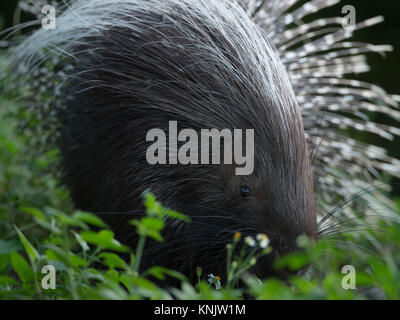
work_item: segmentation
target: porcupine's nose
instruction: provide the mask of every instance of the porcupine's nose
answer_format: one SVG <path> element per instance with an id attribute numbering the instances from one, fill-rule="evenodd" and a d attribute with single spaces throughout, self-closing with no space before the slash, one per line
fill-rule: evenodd
<path id="1" fill-rule="evenodd" d="M 286 255 L 290 253 L 296 252 L 300 252 L 303 250 L 298 246 L 295 238 L 276 237 L 271 239 L 270 245 L 272 249 L 271 253 L 265 256 L 260 257 L 255 265 L 252 270 L 256 276 L 262 279 L 269 277 L 276 277 L 282 279 L 286 279 L 290 276 L 300 273 L 304 273 L 310 266 L 301 266 L 301 270 L 293 270 L 287 267 L 282 267 L 277 263 L 279 259 Z"/>

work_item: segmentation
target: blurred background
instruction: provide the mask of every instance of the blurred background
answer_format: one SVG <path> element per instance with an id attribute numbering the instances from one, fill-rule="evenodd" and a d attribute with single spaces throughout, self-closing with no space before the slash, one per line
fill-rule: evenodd
<path id="1" fill-rule="evenodd" d="M 325 9 L 314 15 L 323 17 L 332 16 L 341 16 L 342 7 L 345 5 L 352 5 L 356 8 L 357 22 L 376 16 L 381 15 L 385 17 L 385 22 L 367 29 L 357 31 L 355 35 L 355 40 L 379 45 L 382 44 L 391 44 L 395 50 L 384 57 L 377 54 L 369 54 L 368 61 L 372 68 L 370 72 L 358 75 L 356 78 L 376 84 L 382 87 L 390 93 L 400 95 L 400 76 L 398 72 L 400 68 L 400 0 L 346 0 L 330 8 Z M 22 13 L 16 12 L 18 0 L 0 0 L 0 31 L 22 22 L 31 20 L 35 17 Z M 387 141 L 371 134 L 362 133 L 361 138 L 373 144 L 387 148 L 392 156 L 400 158 L 400 136 L 393 141 Z M 372 115 L 376 121 L 395 126 L 400 127 L 400 123 L 393 123 L 393 121 L 378 115 Z M 398 187 L 393 190 L 394 195 L 400 196 L 400 188 Z M 393 179 L 392 182 L 400 183 L 400 179 Z M 305 0 L 300 0 L 299 5 L 307 1 Z M 359 137 L 360 133 L 354 132 Z M 29 32 L 28 28 L 25 32 Z M 0 40 L 5 36 L 3 35 Z M 42 2 L 42 0 L 36 0 Z"/>

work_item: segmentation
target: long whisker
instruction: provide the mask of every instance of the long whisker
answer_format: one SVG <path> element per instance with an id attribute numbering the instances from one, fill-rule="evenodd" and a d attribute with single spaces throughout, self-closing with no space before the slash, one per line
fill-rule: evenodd
<path id="1" fill-rule="evenodd" d="M 342 203 L 338 205 L 331 211 L 318 222 L 318 227 L 319 227 L 323 224 L 331 217 L 337 212 L 347 205 L 348 204 L 361 197 L 371 193 L 378 190 L 384 190 L 389 188 L 391 187 L 386 184 L 380 184 L 372 186 L 363 189 L 351 196 L 346 199 Z"/>

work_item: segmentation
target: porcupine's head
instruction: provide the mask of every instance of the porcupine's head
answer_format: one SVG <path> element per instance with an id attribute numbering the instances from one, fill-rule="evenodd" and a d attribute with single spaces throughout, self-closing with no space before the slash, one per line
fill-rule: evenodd
<path id="1" fill-rule="evenodd" d="M 225 247 L 236 231 L 253 236 L 263 232 L 269 236 L 274 253 L 278 255 L 294 249 L 297 235 L 316 236 L 316 217 L 312 175 L 301 115 L 287 75 L 272 44 L 259 27 L 254 24 L 241 7 L 232 1 L 210 0 L 185 0 L 117 1 L 95 0 L 76 2 L 57 22 L 57 30 L 41 30 L 25 44 L 25 54 L 40 47 L 57 48 L 73 55 L 61 96 L 63 106 L 58 112 L 61 130 L 60 146 L 66 181 L 77 207 L 96 212 L 114 212 L 107 217 L 122 242 L 135 241 L 133 228 L 126 228 L 127 220 L 117 213 L 133 211 L 140 208 L 142 191 L 151 190 L 163 205 L 189 215 L 193 219 L 191 224 L 167 223 L 164 243 L 150 243 L 145 251 L 144 265 L 159 264 L 179 270 L 190 276 L 198 265 L 210 272 L 223 274 L 225 267 Z M 153 142 L 146 142 L 146 135 L 151 129 L 158 128 L 168 133 L 170 121 L 177 121 L 178 129 L 195 129 L 199 134 L 201 129 L 254 129 L 254 169 L 250 175 L 236 175 L 237 164 L 149 164 L 146 158 L 147 149 Z M 267 276 L 270 271 L 267 259 L 254 270 L 260 276 Z M 227 139 L 220 147 L 225 148 Z"/>

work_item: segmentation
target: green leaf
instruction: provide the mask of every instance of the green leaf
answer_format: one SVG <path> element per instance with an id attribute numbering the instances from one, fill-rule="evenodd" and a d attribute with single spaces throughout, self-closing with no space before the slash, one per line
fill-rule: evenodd
<path id="1" fill-rule="evenodd" d="M 162 236 L 160 235 L 159 231 L 151 229 L 150 229 L 143 224 L 142 222 L 143 218 L 141 221 L 137 220 L 131 220 L 130 223 L 131 225 L 136 226 L 137 230 L 137 233 L 142 236 L 149 237 L 150 237 L 160 242 L 164 241 L 163 240 Z"/>
<path id="2" fill-rule="evenodd" d="M 158 231 L 159 231 L 163 229 L 165 224 L 164 223 L 161 219 L 154 218 L 148 217 L 144 217 L 146 218 L 142 218 L 140 222 L 144 225 L 143 226 L 151 230 Z"/>
<path id="3" fill-rule="evenodd" d="M 121 275 L 120 280 L 125 286 L 129 290 L 136 295 L 137 293 L 143 297 L 154 299 L 165 299 L 167 294 L 155 284 L 149 280 L 141 277 L 130 276 L 126 275 Z"/>
<path id="4" fill-rule="evenodd" d="M 30 282 L 34 281 L 34 274 L 26 260 L 18 253 L 14 251 L 11 255 L 11 262 L 14 269 L 17 273 L 22 282 Z"/>
<path id="5" fill-rule="evenodd" d="M 42 221 L 46 221 L 46 218 L 44 214 L 39 210 L 34 208 L 26 207 L 22 207 L 18 209 L 20 212 L 29 214 L 33 216 Z"/>
<path id="6" fill-rule="evenodd" d="M 77 255 L 73 254 L 74 253 L 70 253 L 68 254 L 69 258 L 69 261 L 71 265 L 71 266 L 76 267 L 87 266 L 88 263 L 82 258 Z"/>
<path id="7" fill-rule="evenodd" d="M 104 252 L 100 254 L 97 256 L 103 260 L 103 264 L 107 266 L 111 269 L 119 268 L 121 269 L 125 269 L 128 267 L 127 266 L 124 260 L 122 259 L 117 255 L 113 253 Z"/>
<path id="8" fill-rule="evenodd" d="M 56 225 L 55 220 L 53 217 L 51 222 L 49 222 L 40 220 L 36 220 L 36 223 L 44 229 L 49 231 L 52 233 L 56 234 L 60 234 L 62 233 L 60 228 Z"/>
<path id="9" fill-rule="evenodd" d="M 113 280 L 114 282 L 118 282 L 120 277 L 118 272 L 117 271 L 113 269 L 110 269 L 104 274 Z"/>
<path id="10" fill-rule="evenodd" d="M 147 232 L 147 236 L 148 236 L 156 240 L 157 241 L 161 242 L 164 241 L 163 237 L 161 236 L 159 232 L 152 230 L 148 230 Z"/>
<path id="11" fill-rule="evenodd" d="M 166 275 L 180 280 L 183 281 L 188 281 L 185 276 L 178 272 L 173 270 L 168 269 L 163 267 L 157 266 L 155 266 L 146 271 L 146 275 L 148 273 L 160 280 L 164 280 Z"/>
<path id="12" fill-rule="evenodd" d="M 10 254 L 0 254 L 0 271 L 4 270 L 8 265 L 10 261 L 10 258 L 11 260 Z"/>
<path id="13" fill-rule="evenodd" d="M 306 267 L 309 262 L 309 258 L 304 254 L 300 253 L 289 253 L 281 258 L 275 262 L 275 266 L 278 268 L 282 268 L 287 267 L 291 270 L 293 271 L 302 269 L 302 268 Z"/>
<path id="14" fill-rule="evenodd" d="M 86 241 L 84 241 L 80 234 L 79 234 L 75 232 L 73 232 L 73 233 L 75 237 L 75 238 L 79 244 L 82 248 L 82 249 L 84 252 L 89 250 L 90 249 Z"/>
<path id="15" fill-rule="evenodd" d="M 184 221 L 189 223 L 190 221 L 191 223 L 191 219 L 187 216 L 183 214 L 176 211 L 170 209 L 166 209 L 166 215 L 172 218 Z"/>
<path id="16" fill-rule="evenodd" d="M 17 285 L 17 282 L 13 279 L 9 277 L 5 276 L 1 276 L 0 274 L 0 285 L 6 287 L 6 286 L 11 284 L 13 285 Z"/>
<path id="17" fill-rule="evenodd" d="M 35 262 L 39 257 L 39 255 L 35 248 L 34 248 L 28 240 L 18 228 L 17 226 L 14 226 L 18 234 L 20 240 L 31 262 L 31 263 L 35 263 Z"/>
<path id="18" fill-rule="evenodd" d="M 146 213 L 150 216 L 155 216 L 161 218 L 167 216 L 175 219 L 182 220 L 186 222 L 190 222 L 191 220 L 190 218 L 183 214 L 173 210 L 165 208 L 158 202 L 153 194 L 149 192 L 147 192 L 143 194 L 144 200 L 144 205 L 146 209 Z"/>
<path id="19" fill-rule="evenodd" d="M 160 203 L 156 201 L 155 195 L 149 192 L 147 192 L 143 194 L 144 200 L 144 205 L 146 209 L 146 213 L 150 216 L 154 216 L 163 217 L 164 213 L 164 209 L 160 204 Z"/>
<path id="20" fill-rule="evenodd" d="M 83 273 L 84 277 L 91 280 L 98 280 L 102 282 L 105 282 L 105 279 L 102 273 L 95 269 L 91 268 L 88 268 L 83 271 Z"/>
<path id="21" fill-rule="evenodd" d="M 61 223 L 61 224 L 74 227 L 78 227 L 85 230 L 89 229 L 89 228 L 86 223 L 79 219 L 74 216 L 70 216 L 64 213 L 59 210 L 52 208 L 47 208 L 47 212 L 52 215 L 56 217 Z"/>
<path id="22" fill-rule="evenodd" d="M 45 254 L 48 260 L 55 261 L 64 261 L 64 258 L 59 255 L 58 253 L 51 249 L 47 249 L 45 252 Z"/>
<path id="23" fill-rule="evenodd" d="M 87 223 L 98 227 L 105 228 L 105 229 L 109 228 L 99 217 L 93 214 L 81 211 L 79 211 L 73 214 L 74 219 L 77 219 Z"/>
<path id="24" fill-rule="evenodd" d="M 90 244 L 95 245 L 102 247 L 106 249 L 115 250 L 113 251 L 127 252 L 131 249 L 127 246 L 123 245 L 117 241 L 114 237 L 114 233 L 112 231 L 108 230 L 102 230 L 98 232 L 97 233 L 92 231 L 81 231 L 81 236 L 83 240 Z"/>

